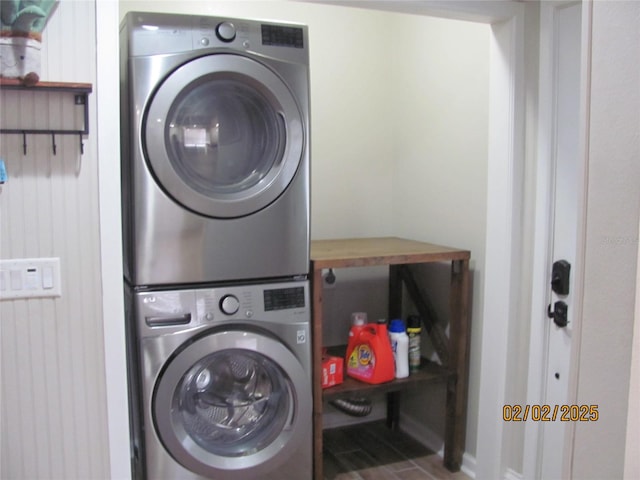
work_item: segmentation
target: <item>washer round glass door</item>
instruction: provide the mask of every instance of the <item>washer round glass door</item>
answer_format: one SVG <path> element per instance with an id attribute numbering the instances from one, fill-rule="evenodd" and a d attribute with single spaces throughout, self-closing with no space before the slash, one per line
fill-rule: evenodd
<path id="1" fill-rule="evenodd" d="M 143 121 L 143 146 L 148 163 L 160 185 L 168 195 L 185 207 L 206 216 L 222 218 L 241 217 L 255 212 L 269 205 L 285 190 L 295 175 L 303 154 L 305 138 L 302 117 L 296 101 L 286 84 L 269 68 L 246 57 L 229 54 L 216 54 L 197 58 L 183 65 L 170 74 L 157 90 L 150 103 Z"/>
<path id="2" fill-rule="evenodd" d="M 311 420 L 311 391 L 309 377 L 293 354 L 282 344 L 265 335 L 241 331 L 221 331 L 204 337 L 190 344 L 172 359 L 162 374 L 154 392 L 153 407 L 154 423 L 162 442 L 172 457 L 187 469 L 202 476 L 224 475 L 224 478 L 240 478 L 250 472 L 263 473 L 272 470 L 287 459 L 299 446 Z"/>

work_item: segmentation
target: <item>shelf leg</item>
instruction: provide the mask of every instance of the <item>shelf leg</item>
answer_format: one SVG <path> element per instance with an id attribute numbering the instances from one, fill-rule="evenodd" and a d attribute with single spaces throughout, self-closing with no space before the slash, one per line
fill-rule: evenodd
<path id="1" fill-rule="evenodd" d="M 461 421 L 465 421 L 466 417 L 461 419 L 457 418 L 457 407 L 459 395 L 457 391 L 457 383 L 455 378 L 451 378 L 447 383 L 446 400 L 445 435 L 444 450 L 444 456 L 443 461 L 444 465 L 449 471 L 456 472 L 460 470 L 462 460 L 463 448 L 461 448 L 458 430 L 465 427 L 463 422 L 461 426 Z"/>
<path id="2" fill-rule="evenodd" d="M 389 429 L 393 430 L 397 430 L 399 427 L 400 405 L 400 392 L 396 391 L 387 393 L 387 413 L 386 424 Z"/>
<path id="3" fill-rule="evenodd" d="M 322 433 L 323 425 L 322 423 L 323 407 L 321 383 L 322 330 L 322 301 L 323 297 L 322 290 L 323 285 L 322 278 L 322 269 L 315 269 L 312 264 L 311 270 L 313 274 L 311 281 L 311 287 L 313 299 L 312 322 L 312 331 L 313 389 L 313 432 L 314 480 L 323 480 L 323 440 Z"/>
<path id="4" fill-rule="evenodd" d="M 402 290 L 401 265 L 390 265 L 389 268 L 388 312 L 388 320 L 396 318 L 401 318 L 402 314 Z"/>
<path id="5" fill-rule="evenodd" d="M 468 386 L 468 371 L 470 340 L 469 317 L 469 260 L 452 261 L 451 276 L 450 305 L 451 316 L 450 327 L 450 367 L 455 370 L 456 376 L 447 383 L 447 395 L 444 464 L 451 471 L 459 471 L 465 446 Z"/>

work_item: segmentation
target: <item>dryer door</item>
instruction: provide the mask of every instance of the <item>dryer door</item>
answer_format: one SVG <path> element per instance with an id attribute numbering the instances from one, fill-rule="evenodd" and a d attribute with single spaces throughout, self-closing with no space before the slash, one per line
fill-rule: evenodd
<path id="1" fill-rule="evenodd" d="M 295 99 L 288 87 L 271 69 L 246 57 L 229 54 L 216 54 L 197 58 L 183 65 L 170 74 L 159 87 L 150 102 L 144 117 L 142 129 L 144 150 L 147 161 L 161 187 L 174 200 L 189 209 L 206 216 L 221 218 L 241 217 L 255 212 L 269 205 L 285 190 L 293 178 L 301 161 L 305 143 L 303 119 Z"/>
<path id="2" fill-rule="evenodd" d="M 155 427 L 165 447 L 173 458 L 188 470 L 205 477 L 231 479 L 258 476 L 272 471 L 289 458 L 311 432 L 311 394 L 310 379 L 294 355 L 281 343 L 265 335 L 243 331 L 222 331 L 205 336 L 190 344 L 176 355 L 164 369 L 156 386 L 153 401 L 153 414 Z"/>

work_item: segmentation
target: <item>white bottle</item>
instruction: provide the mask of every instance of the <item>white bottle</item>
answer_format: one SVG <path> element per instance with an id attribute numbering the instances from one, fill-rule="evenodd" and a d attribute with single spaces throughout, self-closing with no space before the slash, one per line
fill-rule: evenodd
<path id="1" fill-rule="evenodd" d="M 409 376 L 408 354 L 409 340 L 403 321 L 399 319 L 395 319 L 390 322 L 388 331 L 394 356 L 396 378 L 405 378 Z"/>

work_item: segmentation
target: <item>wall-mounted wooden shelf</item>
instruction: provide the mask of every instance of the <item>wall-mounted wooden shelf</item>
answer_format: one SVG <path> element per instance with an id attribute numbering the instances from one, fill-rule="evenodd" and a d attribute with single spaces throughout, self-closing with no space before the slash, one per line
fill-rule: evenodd
<path id="1" fill-rule="evenodd" d="M 0 89 L 26 90 L 55 91 L 62 91 L 84 93 L 92 93 L 92 84 L 88 83 L 62 82 L 39 82 L 32 86 L 27 86 L 23 84 L 21 80 L 12 78 L 6 78 L 0 77 Z"/>
<path id="2" fill-rule="evenodd" d="M 52 140 L 52 149 L 55 156 L 56 152 L 56 146 L 55 135 L 78 135 L 79 139 L 80 152 L 84 154 L 83 136 L 89 133 L 88 95 L 92 92 L 92 85 L 88 83 L 48 82 L 39 82 L 31 86 L 24 85 L 20 80 L 11 78 L 0 78 L 0 90 L 4 90 L 20 92 L 49 92 L 68 93 L 73 96 L 74 105 L 83 107 L 83 127 L 79 129 L 53 129 L 31 128 L 0 128 L 0 134 L 21 134 L 23 137 L 23 152 L 26 156 L 27 150 L 27 145 L 26 138 L 27 134 L 50 135 Z"/>

